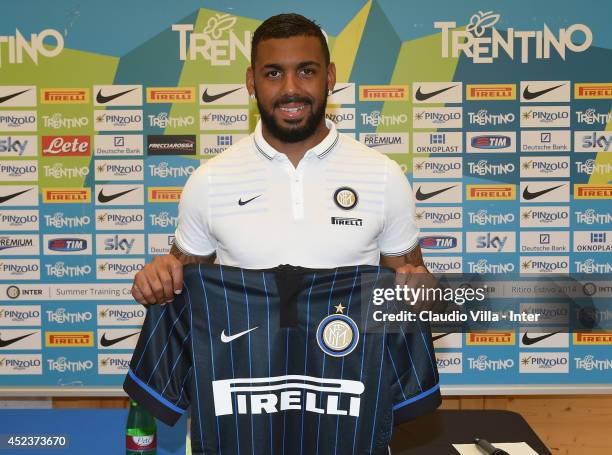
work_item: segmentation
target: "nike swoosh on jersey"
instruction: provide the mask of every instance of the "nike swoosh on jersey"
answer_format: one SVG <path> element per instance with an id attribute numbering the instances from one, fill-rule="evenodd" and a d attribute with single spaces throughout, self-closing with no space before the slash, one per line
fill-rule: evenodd
<path id="1" fill-rule="evenodd" d="M 420 86 L 415 93 L 415 98 L 419 101 L 424 101 L 437 95 L 453 88 L 457 85 L 453 85 L 442 89 L 427 93 L 423 93 Z"/>
<path id="2" fill-rule="evenodd" d="M 115 99 L 132 91 L 136 90 L 136 88 L 133 88 L 128 90 L 111 95 L 106 96 L 102 94 L 101 88 L 98 92 L 96 97 L 96 101 L 101 104 L 107 103 Z"/>
<path id="3" fill-rule="evenodd" d="M 237 91 L 241 89 L 243 87 L 240 87 L 235 89 L 224 92 L 214 95 L 209 95 L 207 91 L 209 89 L 205 89 L 205 90 L 202 96 L 202 101 L 205 103 L 210 103 L 215 101 L 225 96 Z"/>
<path id="4" fill-rule="evenodd" d="M 523 192 L 523 198 L 526 200 L 531 200 L 556 189 L 561 187 L 565 185 L 559 185 L 554 187 L 542 190 L 541 191 L 531 192 L 528 190 L 528 186 L 526 186 Z"/>
<path id="5" fill-rule="evenodd" d="M 27 89 L 22 91 L 0 97 L 0 104 L 26 92 L 30 90 L 31 89 Z"/>
<path id="6" fill-rule="evenodd" d="M 243 201 L 241 198 L 238 200 L 238 204 L 241 206 L 245 205 L 257 198 L 261 196 L 261 194 L 250 199 Z"/>
<path id="7" fill-rule="evenodd" d="M 135 188 L 128 190 L 117 193 L 111 195 L 107 195 L 103 194 L 104 189 L 101 189 L 99 194 L 98 195 L 98 201 L 101 203 L 106 203 L 111 201 L 121 196 L 131 192 L 137 189 L 138 188 Z"/>
<path id="8" fill-rule="evenodd" d="M 108 339 L 106 336 L 106 333 L 104 333 L 100 340 L 100 342 L 101 346 L 106 347 L 111 346 L 140 333 L 141 332 L 135 332 L 135 333 L 116 338 L 112 339 Z"/>
<path id="9" fill-rule="evenodd" d="M 24 335 L 10 339 L 5 340 L 0 338 L 0 348 L 5 347 L 17 342 L 36 333 L 37 332 L 32 332 L 32 333 Z"/>
<path id="10" fill-rule="evenodd" d="M 221 341 L 224 343 L 228 343 L 252 331 L 258 328 L 258 326 L 252 328 L 238 333 L 233 335 L 226 335 L 224 329 L 221 333 Z"/>
<path id="11" fill-rule="evenodd" d="M 537 337 L 533 337 L 533 338 L 529 337 L 527 332 L 523 333 L 522 342 L 525 345 L 532 345 L 536 343 L 552 336 L 561 332 L 556 332 L 543 335 Z"/>
<path id="12" fill-rule="evenodd" d="M 523 92 L 523 97 L 527 100 L 531 100 L 536 98 L 547 93 L 556 89 L 566 84 L 561 84 L 556 86 L 549 88 L 533 92 L 529 91 L 529 86 L 526 86 Z"/>
<path id="13" fill-rule="evenodd" d="M 418 188 L 416 194 L 416 199 L 420 201 L 424 201 L 453 188 L 456 186 L 452 186 L 445 188 L 428 193 L 424 193 L 421 191 L 421 187 Z"/>
<path id="14" fill-rule="evenodd" d="M 32 188 L 25 190 L 14 193 L 8 195 L 0 196 L 0 203 L 3 203 L 9 200 L 27 192 L 31 190 Z"/>

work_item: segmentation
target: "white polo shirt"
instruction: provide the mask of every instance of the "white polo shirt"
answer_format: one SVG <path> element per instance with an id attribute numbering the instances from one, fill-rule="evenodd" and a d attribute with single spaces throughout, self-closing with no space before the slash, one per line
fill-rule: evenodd
<path id="1" fill-rule="evenodd" d="M 179 217 L 174 244 L 183 252 L 191 255 L 206 256 L 216 251 L 219 264 L 248 268 L 268 268 L 283 264 L 315 268 L 322 268 L 379 263 L 379 254 L 400 256 L 414 248 L 418 240 L 418 230 L 415 224 L 413 195 L 408 182 L 397 163 L 347 136 L 338 133 L 332 121 L 326 121 L 329 132 L 323 141 L 308 151 L 295 169 L 284 153 L 280 153 L 264 140 L 259 122 L 254 133 L 199 167 L 190 177 L 183 190 L 179 206 Z"/>

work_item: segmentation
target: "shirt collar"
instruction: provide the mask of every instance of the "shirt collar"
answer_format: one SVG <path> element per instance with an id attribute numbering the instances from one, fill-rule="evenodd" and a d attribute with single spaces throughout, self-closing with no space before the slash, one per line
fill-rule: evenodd
<path id="1" fill-rule="evenodd" d="M 339 134 L 333 122 L 325 118 L 326 126 L 329 130 L 327 136 L 318 144 L 307 151 L 307 153 L 312 151 L 316 154 L 318 158 L 322 158 L 328 154 L 335 146 L 339 140 Z M 280 153 L 264 139 L 262 132 L 261 120 L 259 120 L 253 134 L 253 138 L 256 149 L 267 159 L 272 160 Z"/>

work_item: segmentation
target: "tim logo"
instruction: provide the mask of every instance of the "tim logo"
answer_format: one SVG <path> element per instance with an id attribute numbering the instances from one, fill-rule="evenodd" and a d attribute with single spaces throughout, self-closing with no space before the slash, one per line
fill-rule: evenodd
<path id="1" fill-rule="evenodd" d="M 472 147 L 476 148 L 485 149 L 499 149 L 508 147 L 511 145 L 510 141 L 510 137 L 505 136 L 493 135 L 485 135 L 481 136 L 476 136 L 471 139 L 471 143 Z"/>
<path id="2" fill-rule="evenodd" d="M 244 415 L 249 414 L 275 413 L 290 410 L 303 410 L 319 414 L 340 415 L 359 417 L 361 396 L 364 390 L 364 384 L 360 381 L 331 379 L 298 375 L 286 375 L 277 377 L 259 378 L 242 378 L 212 381 L 215 412 L 216 416 L 230 415 L 235 413 Z"/>

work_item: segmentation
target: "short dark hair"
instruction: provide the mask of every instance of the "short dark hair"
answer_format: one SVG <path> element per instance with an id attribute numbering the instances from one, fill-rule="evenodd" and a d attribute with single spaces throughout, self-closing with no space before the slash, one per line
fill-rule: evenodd
<path id="1" fill-rule="evenodd" d="M 326 65 L 330 63 L 330 54 L 326 39 L 320 26 L 313 21 L 301 15 L 292 13 L 273 16 L 265 20 L 254 32 L 251 45 L 251 64 L 254 68 L 257 54 L 257 47 L 260 42 L 267 39 L 271 39 L 288 38 L 296 36 L 311 36 L 319 39 L 325 58 Z"/>

